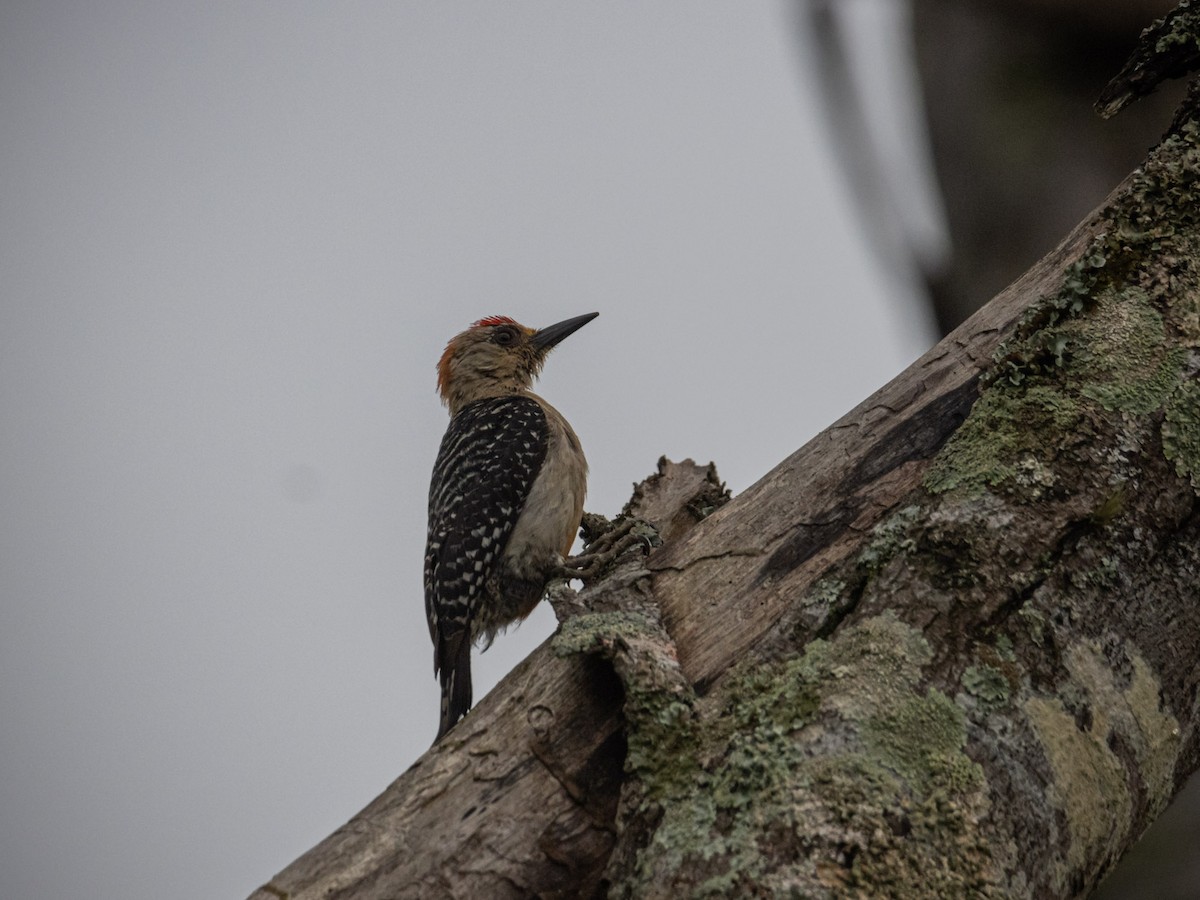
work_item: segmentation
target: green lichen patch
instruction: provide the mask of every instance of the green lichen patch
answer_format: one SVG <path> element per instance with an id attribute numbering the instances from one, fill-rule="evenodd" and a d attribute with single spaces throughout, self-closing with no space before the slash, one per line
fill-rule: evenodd
<path id="1" fill-rule="evenodd" d="M 1161 430 L 1164 454 L 1174 465 L 1180 476 L 1189 478 L 1194 489 L 1200 494 L 1200 383 L 1190 379 L 1173 394 L 1167 407 Z"/>
<path id="2" fill-rule="evenodd" d="M 837 578 L 823 578 L 812 585 L 793 607 L 794 624 L 793 635 L 798 643 L 802 643 L 810 636 L 831 628 L 839 619 L 842 613 L 853 606 L 854 599 L 848 595 L 846 582 Z"/>
<path id="3" fill-rule="evenodd" d="M 792 734 L 811 719 L 818 705 L 810 674 L 798 660 L 787 664 L 755 668 L 733 675 L 722 691 L 725 707 L 694 734 L 694 743 L 680 752 L 664 754 L 661 743 L 651 751 L 638 771 L 649 796 L 661 799 L 662 816 L 649 845 L 638 857 L 637 883 L 620 886 L 628 895 L 640 896 L 658 873 L 688 870 L 705 875 L 691 895 L 699 897 L 726 897 L 736 884 L 756 882 L 771 865 L 759 846 L 760 828 L 765 821 L 790 834 L 797 825 L 797 811 L 786 801 L 796 759 Z"/>
<path id="4" fill-rule="evenodd" d="M 954 897 L 989 893 L 994 879 L 991 859 L 974 826 L 987 808 L 982 770 L 964 752 L 966 728 L 963 712 L 940 691 L 921 688 L 922 669 L 930 662 L 930 649 L 921 634 L 887 613 L 838 631 L 832 639 L 812 641 L 801 656 L 786 661 L 746 666 L 729 674 L 701 704 L 704 725 L 695 733 L 702 766 L 687 780 L 668 775 L 671 802 L 664 802 L 662 819 L 638 863 L 644 876 L 663 869 L 701 873 L 691 896 L 727 896 L 750 891 L 786 895 L 796 884 L 819 885 L 832 896 L 870 883 L 891 885 L 897 896 Z M 816 754 L 813 749 L 828 739 L 844 746 L 840 751 Z"/>
<path id="5" fill-rule="evenodd" d="M 1055 363 L 1032 374 L 1026 367 L 1021 378 L 988 385 L 967 419 L 932 462 L 923 484 L 935 494 L 960 489 L 970 494 L 1004 485 L 1028 500 L 1037 500 L 1055 489 L 1057 482 L 1053 461 L 1058 450 L 1078 443 L 1092 426 L 1089 409 L 1145 415 L 1174 404 L 1189 352 L 1184 347 L 1170 346 L 1163 317 L 1140 288 L 1128 288 L 1118 292 L 1109 287 L 1097 289 L 1085 313 L 1062 318 L 1026 340 L 1037 340 L 1055 348 Z"/>
<path id="6" fill-rule="evenodd" d="M 987 710 L 994 710 L 1006 705 L 1010 696 L 1010 684 L 1005 674 L 993 666 L 987 664 L 967 667 L 962 676 L 962 687 Z"/>
<path id="7" fill-rule="evenodd" d="M 680 783 L 689 783 L 695 776 L 698 766 L 695 739 L 694 695 L 676 671 L 664 671 L 663 664 L 673 669 L 678 666 L 673 657 L 663 661 L 663 635 L 657 621 L 637 611 L 583 613 L 565 620 L 552 640 L 552 648 L 558 656 L 595 653 L 613 660 L 625 689 L 623 710 L 627 725 L 626 772 L 640 780 L 644 788 L 643 801 L 653 804 L 671 795 Z"/>
<path id="8" fill-rule="evenodd" d="M 938 691 L 930 690 L 923 696 L 908 696 L 895 707 L 868 718 L 863 727 L 863 738 L 870 756 L 901 776 L 917 795 L 926 795 L 936 785 L 957 794 L 973 791 L 981 785 L 982 775 L 981 769 L 961 752 L 965 738 L 965 716 L 960 708 Z"/>
<path id="9" fill-rule="evenodd" d="M 618 611 L 614 612 L 590 612 L 570 617 L 564 621 L 552 639 L 551 648 L 557 656 L 564 657 L 578 654 L 601 653 L 607 644 L 619 639 L 631 637 L 644 633 L 650 621 L 638 612 Z"/>
<path id="10" fill-rule="evenodd" d="M 995 354 L 996 364 L 983 378 L 984 387 L 998 383 L 1016 386 L 1025 382 L 1028 378 L 1055 374 L 1064 364 L 1068 340 L 1057 331 L 1060 324 L 1078 317 L 1091 307 L 1097 287 L 1108 274 L 1104 271 L 1108 263 L 1109 246 L 1106 235 L 1098 235 L 1092 242 L 1088 250 L 1065 271 L 1062 284 L 1058 292 L 1045 297 L 1025 311 L 1012 335 L 999 345 Z"/>
<path id="11" fill-rule="evenodd" d="M 1178 384 L 1187 352 L 1185 348 L 1168 346 L 1163 318 L 1150 304 L 1144 290 L 1130 288 L 1118 295 L 1110 291 L 1102 293 L 1090 314 L 1072 322 L 1062 330 L 1065 340 L 1079 348 L 1077 359 L 1070 368 L 1070 377 L 1079 383 L 1082 393 L 1109 411 L 1120 410 L 1142 415 L 1159 409 Z"/>
<path id="12" fill-rule="evenodd" d="M 1115 738 L 1132 751 L 1140 780 L 1145 786 L 1151 814 L 1159 812 L 1169 800 L 1179 745 L 1179 722 L 1159 708 L 1159 685 L 1142 657 L 1129 645 L 1124 649 L 1132 662 L 1132 677 L 1127 687 L 1118 684 L 1097 642 L 1086 642 L 1069 650 L 1065 662 L 1070 678 L 1054 697 L 1028 697 L 1021 706 L 1041 743 L 1054 777 L 1046 790 L 1051 801 L 1065 816 L 1067 855 L 1052 874 L 1058 888 L 1066 887 L 1075 872 L 1096 870 L 1097 863 L 1113 859 L 1125 844 L 1133 823 L 1133 798 L 1129 790 L 1129 775 L 1121 758 L 1114 752 Z M 1075 714 L 1083 706 L 1091 711 L 1090 721 Z"/>
<path id="13" fill-rule="evenodd" d="M 1126 643 L 1124 652 L 1130 659 L 1132 673 L 1127 685 L 1118 684 L 1113 675 L 1111 667 L 1098 643 L 1091 641 L 1069 651 L 1066 661 L 1067 668 L 1074 680 L 1086 693 L 1094 713 L 1093 731 L 1100 734 L 1118 732 L 1135 757 L 1153 816 L 1162 810 L 1170 799 L 1174 784 L 1174 770 L 1180 747 L 1180 732 L 1178 719 L 1160 707 L 1160 685 L 1149 665 L 1132 644 Z"/>
<path id="14" fill-rule="evenodd" d="M 940 691 L 920 688 L 922 667 L 929 661 L 929 647 L 919 633 L 886 614 L 847 630 L 804 657 L 822 678 L 821 712 L 835 711 L 843 725 L 857 732 L 862 750 L 847 754 L 799 761 L 792 802 L 810 811 L 806 834 L 842 834 L 844 857 L 838 865 L 823 864 L 818 874 L 834 895 L 868 887 L 887 895 L 937 897 L 987 896 L 994 888 L 990 853 L 973 826 L 986 808 L 983 770 L 964 753 L 966 730 L 964 713 Z"/>
<path id="15" fill-rule="evenodd" d="M 945 900 L 953 898 L 997 898 L 1007 896 L 997 885 L 993 872 L 990 848 L 978 831 L 962 824 L 976 818 L 978 812 L 951 795 L 938 792 L 921 798 L 899 815 L 884 810 L 882 818 L 893 827 L 890 833 L 875 832 L 871 852 L 858 854 L 844 882 L 849 891 L 836 891 L 833 896 L 917 897 Z M 870 816 L 878 816 L 877 810 L 866 807 L 863 811 Z M 927 854 L 916 848 L 937 848 L 936 852 Z"/>
<path id="16" fill-rule="evenodd" d="M 1030 461 L 1043 461 L 1065 435 L 1075 435 L 1084 427 L 1080 406 L 1056 385 L 1028 383 L 1017 387 L 994 386 L 983 393 L 964 422 L 933 460 L 925 476 L 924 487 L 934 493 L 960 491 L 971 495 L 1013 479 L 1021 467 L 1029 469 Z"/>
<path id="17" fill-rule="evenodd" d="M 1118 208 L 1114 217 L 1119 229 L 1118 237 L 1128 244 L 1163 243 L 1184 232 L 1194 229 L 1200 220 L 1200 126 L 1194 120 L 1184 122 L 1166 137 L 1146 165 L 1135 173 L 1128 191 L 1118 201 Z"/>
<path id="18" fill-rule="evenodd" d="M 625 716 L 630 725 L 625 764 L 626 772 L 640 779 L 645 789 L 644 800 L 651 803 L 667 802 L 682 789 L 693 782 L 700 772 L 695 748 L 696 744 L 694 710 L 688 699 L 652 692 L 632 695 L 626 690 Z"/>
<path id="19" fill-rule="evenodd" d="M 925 488 L 936 493 L 960 489 L 973 495 L 1003 485 L 1014 495 L 1036 500 L 1055 487 L 1053 455 L 1072 440 L 1086 442 L 1088 434 L 1076 431 L 1096 413 L 1150 414 L 1168 407 L 1164 438 L 1188 475 L 1200 471 L 1195 408 L 1191 393 L 1178 394 L 1189 349 L 1200 346 L 1200 275 L 1192 258 L 1200 224 L 1200 125 L 1185 120 L 1176 126 L 1107 212 L 1108 222 L 1080 258 L 1065 271 L 1060 289 L 1032 305 L 998 349 L 995 363 L 981 381 L 982 393 L 966 422 L 936 456 L 925 477 Z"/>
<path id="20" fill-rule="evenodd" d="M 1068 849 L 1066 862 L 1056 862 L 1053 877 L 1057 889 L 1064 889 L 1072 872 L 1081 871 L 1092 861 L 1105 857 L 1116 858 L 1130 827 L 1129 812 L 1131 798 L 1120 761 L 1107 745 L 1103 737 L 1079 728 L 1075 717 L 1056 699 L 1035 697 L 1025 700 L 1024 710 L 1044 749 L 1054 777 L 1047 789 L 1049 800 L 1066 815 Z"/>
<path id="21" fill-rule="evenodd" d="M 848 565 L 839 570 L 837 575 L 820 579 L 792 604 L 791 611 L 793 633 L 800 644 L 813 636 L 828 634 L 855 605 L 862 594 L 865 585 L 877 576 L 897 555 L 916 549 L 917 543 L 912 533 L 914 524 L 922 514 L 920 506 L 911 505 L 896 510 L 872 527 L 859 552 Z"/>
<path id="22" fill-rule="evenodd" d="M 1169 289 L 1166 296 L 1170 316 L 1183 345 L 1192 348 L 1200 347 L 1200 274 L 1192 267 L 1177 267 L 1171 272 Z"/>
<path id="23" fill-rule="evenodd" d="M 915 545 L 909 535 L 912 524 L 917 520 L 921 512 L 920 507 L 913 505 L 899 510 L 874 526 L 870 535 L 856 561 L 858 567 L 866 577 L 872 577 L 900 551 L 912 549 Z"/>
<path id="24" fill-rule="evenodd" d="M 1051 466 L 1031 453 L 1027 453 L 1017 458 L 1013 466 L 1012 480 L 1030 500 L 1038 500 L 1050 493 L 1059 485 L 1060 479 Z"/>

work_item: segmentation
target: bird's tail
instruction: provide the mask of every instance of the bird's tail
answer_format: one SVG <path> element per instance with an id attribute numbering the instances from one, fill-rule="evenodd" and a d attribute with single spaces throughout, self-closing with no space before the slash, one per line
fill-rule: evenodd
<path id="1" fill-rule="evenodd" d="M 472 688 L 470 664 L 471 643 L 468 637 L 468 632 L 464 629 L 444 642 L 442 649 L 448 652 L 439 654 L 442 664 L 440 673 L 441 693 L 440 720 L 439 729 L 435 738 L 435 744 L 472 706 Z"/>

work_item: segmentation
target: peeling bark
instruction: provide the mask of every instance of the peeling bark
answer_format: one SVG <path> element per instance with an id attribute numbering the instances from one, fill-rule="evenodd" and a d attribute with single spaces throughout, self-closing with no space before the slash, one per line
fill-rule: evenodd
<path id="1" fill-rule="evenodd" d="M 255 898 L 694 896 L 1075 897 L 1087 894 L 1200 764 L 1200 128 L 1200 87 L 1194 86 L 1171 131 L 1146 162 L 1049 256 L 889 385 L 720 509 L 715 472 L 664 463 L 629 511 L 659 524 L 667 540 L 647 558 L 633 557 L 576 599 L 581 609 L 446 737 L 352 821 L 275 877 Z"/>

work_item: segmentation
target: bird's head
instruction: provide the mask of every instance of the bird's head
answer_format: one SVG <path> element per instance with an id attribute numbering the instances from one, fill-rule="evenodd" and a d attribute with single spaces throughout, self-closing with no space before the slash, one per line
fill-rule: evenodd
<path id="1" fill-rule="evenodd" d="M 438 364 L 438 392 L 453 416 L 465 404 L 485 397 L 502 396 L 528 390 L 539 373 L 550 350 L 561 341 L 596 317 L 594 312 L 566 320 L 542 329 L 528 328 L 505 316 L 492 316 L 480 320 L 450 340 Z"/>

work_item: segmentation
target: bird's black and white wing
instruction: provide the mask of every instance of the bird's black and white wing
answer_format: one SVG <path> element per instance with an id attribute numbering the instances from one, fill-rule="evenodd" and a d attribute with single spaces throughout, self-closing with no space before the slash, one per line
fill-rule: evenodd
<path id="1" fill-rule="evenodd" d="M 545 413 L 535 400 L 522 396 L 483 399 L 465 406 L 452 418 L 435 462 L 429 497 L 429 521 L 424 573 L 426 611 L 434 650 L 434 666 L 443 687 L 439 738 L 469 709 L 472 699 L 470 660 L 473 615 L 512 532 L 547 452 L 549 432 Z"/>

